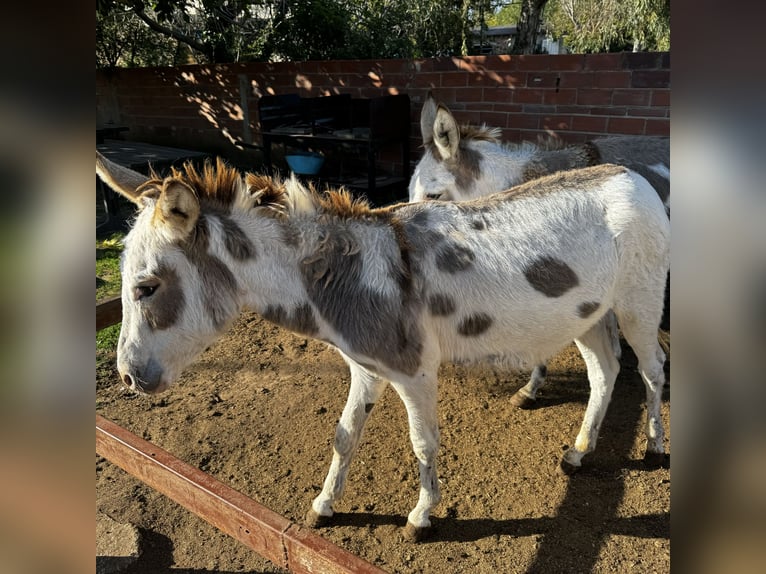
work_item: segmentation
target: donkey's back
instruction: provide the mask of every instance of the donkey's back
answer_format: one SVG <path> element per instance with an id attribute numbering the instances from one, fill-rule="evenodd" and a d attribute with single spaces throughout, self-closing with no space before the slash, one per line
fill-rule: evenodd
<path id="1" fill-rule="evenodd" d="M 619 308 L 623 299 L 631 309 L 637 304 L 631 290 L 646 291 L 646 283 L 653 285 L 643 304 L 662 310 L 662 291 L 669 253 L 669 224 L 660 200 L 645 178 L 621 166 L 603 165 L 581 170 L 560 173 L 467 203 L 435 202 L 408 205 L 403 211 L 408 240 L 413 246 L 412 257 L 421 271 L 422 292 L 428 311 L 426 318 L 438 335 L 443 360 L 474 360 L 490 356 L 518 364 L 535 364 L 546 359 L 591 328 L 611 307 Z M 656 322 L 651 328 L 656 331 L 660 318 L 655 310 Z"/>

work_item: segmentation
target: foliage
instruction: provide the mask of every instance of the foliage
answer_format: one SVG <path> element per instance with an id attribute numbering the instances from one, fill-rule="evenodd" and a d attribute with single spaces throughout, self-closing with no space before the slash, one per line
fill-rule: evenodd
<path id="1" fill-rule="evenodd" d="M 470 54 L 474 49 L 474 30 L 496 25 L 516 25 L 520 33 L 514 51 L 529 53 L 535 48 L 535 37 L 541 27 L 556 36 L 563 36 L 568 48 L 575 52 L 633 49 L 669 50 L 669 0 L 293 0 L 96 0 L 97 24 L 96 58 L 98 67 L 124 66 L 175 65 L 192 61 L 200 63 L 321 59 L 384 58 L 409 58 Z"/>
<path id="2" fill-rule="evenodd" d="M 550 32 L 555 36 L 564 37 L 566 46 L 570 51 L 580 53 L 631 50 L 670 50 L 670 15 L 669 0 L 551 0 L 546 16 Z"/>
<path id="3" fill-rule="evenodd" d="M 505 3 L 496 11 L 487 18 L 487 22 L 488 26 L 516 26 L 519 20 L 521 9 L 521 4 L 520 0 L 512 0 L 511 2 Z"/>
<path id="4" fill-rule="evenodd" d="M 119 265 L 119 261 L 122 250 L 122 241 L 124 234 L 116 233 L 104 240 L 96 242 L 96 274 L 97 278 L 96 295 L 97 301 L 120 293 L 121 285 L 121 279 Z M 108 363 L 113 361 L 120 329 L 119 324 L 101 330 L 96 333 L 96 351 L 97 367 L 103 363 Z"/>
<path id="5" fill-rule="evenodd" d="M 179 43 L 171 38 L 151 32 L 132 11 L 122 10 L 114 10 L 103 14 L 96 12 L 96 67 L 107 68 L 121 66 L 127 67 L 173 65 L 180 63 L 177 58 L 180 54 Z"/>
<path id="6" fill-rule="evenodd" d="M 483 25 L 500 3 L 491 0 L 137 0 L 97 0 L 97 55 L 97 66 L 164 65 L 181 61 L 190 53 L 197 61 L 206 63 L 260 60 L 288 60 L 397 57 L 403 58 L 437 56 L 468 53 L 472 40 L 472 29 Z M 164 38 L 165 54 L 141 53 L 142 47 L 150 45 L 144 37 L 138 37 L 137 29 L 147 36 Z M 142 57 L 126 57 L 132 53 L 139 53 Z M 179 53 L 181 45 L 187 49 L 186 53 Z"/>

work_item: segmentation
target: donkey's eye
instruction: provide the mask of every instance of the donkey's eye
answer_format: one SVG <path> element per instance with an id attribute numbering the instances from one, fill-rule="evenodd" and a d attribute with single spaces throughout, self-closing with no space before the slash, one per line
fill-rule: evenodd
<path id="1" fill-rule="evenodd" d="M 143 284 L 135 287 L 133 293 L 133 297 L 135 301 L 150 297 L 156 290 L 159 284 Z"/>
<path id="2" fill-rule="evenodd" d="M 441 198 L 443 194 L 444 193 L 428 193 L 430 194 L 426 194 L 426 197 L 431 200 L 437 200 Z"/>

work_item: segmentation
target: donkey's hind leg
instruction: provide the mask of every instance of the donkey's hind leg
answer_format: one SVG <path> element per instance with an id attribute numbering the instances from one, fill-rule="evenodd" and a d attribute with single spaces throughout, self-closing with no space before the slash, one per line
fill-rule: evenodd
<path id="1" fill-rule="evenodd" d="M 667 463 L 664 446 L 664 429 L 661 417 L 661 405 L 663 388 L 665 383 L 664 365 L 666 356 L 658 340 L 658 328 L 662 312 L 659 308 L 656 321 L 644 321 L 637 319 L 636 315 L 626 314 L 619 318 L 623 334 L 633 350 L 638 360 L 638 368 L 645 385 L 646 395 L 646 429 L 647 445 L 645 455 L 645 462 L 648 466 L 655 467 Z"/>
<path id="2" fill-rule="evenodd" d="M 544 363 L 536 366 L 531 374 L 529 382 L 515 393 L 510 400 L 512 405 L 518 408 L 525 409 L 530 409 L 535 407 L 536 403 L 536 395 L 541 386 L 545 383 L 547 374 L 547 367 Z M 612 350 L 617 360 L 620 360 L 622 352 L 620 341 L 619 329 L 615 313 L 610 309 L 607 314 L 600 320 L 605 323 L 608 336 L 611 343 Z"/>
<path id="3" fill-rule="evenodd" d="M 333 505 L 342 495 L 351 461 L 361 438 L 364 425 L 373 407 L 387 386 L 388 382 L 379 378 L 344 356 L 349 364 L 351 375 L 351 381 L 348 398 L 336 430 L 332 462 L 321 492 L 314 500 L 306 518 L 306 524 L 313 527 L 322 525 L 334 512 Z"/>
<path id="4" fill-rule="evenodd" d="M 523 409 L 530 409 L 534 407 L 536 403 L 536 394 L 540 387 L 545 383 L 545 379 L 547 372 L 547 368 L 545 364 L 539 364 L 534 368 L 529 381 L 525 386 L 521 388 L 511 397 L 510 401 L 513 406 Z"/>
<path id="5" fill-rule="evenodd" d="M 574 446 L 566 451 L 561 462 L 561 470 L 569 475 L 580 468 L 583 456 L 595 449 L 599 431 L 608 406 L 620 366 L 614 354 L 611 338 L 608 332 L 606 321 L 601 320 L 575 341 L 586 363 L 590 388 L 590 394 L 583 421 Z"/>

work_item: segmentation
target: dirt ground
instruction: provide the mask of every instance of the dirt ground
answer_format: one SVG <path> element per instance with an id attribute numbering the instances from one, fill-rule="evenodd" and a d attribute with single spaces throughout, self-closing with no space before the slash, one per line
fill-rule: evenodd
<path id="1" fill-rule="evenodd" d="M 441 435 L 439 470 L 443 499 L 433 513 L 433 533 L 421 543 L 404 542 L 400 532 L 418 496 L 418 471 L 409 441 L 404 407 L 390 387 L 372 413 L 332 525 L 316 530 L 320 535 L 389 572 L 452 573 L 499 573 L 668 572 L 670 568 L 670 470 L 643 467 L 644 390 L 633 355 L 623 340 L 622 368 L 595 452 L 585 458 L 582 471 L 570 478 L 557 472 L 558 461 L 579 430 L 588 394 L 584 364 L 573 344 L 549 363 L 549 382 L 541 391 L 536 410 L 517 410 L 510 403 L 510 396 L 525 383 L 528 373 L 510 373 L 486 367 L 444 365 L 440 372 L 439 406 Z M 301 338 L 250 315 L 244 315 L 221 341 L 209 349 L 168 392 L 155 397 L 137 396 L 122 386 L 113 369 L 98 372 L 96 411 L 294 521 L 301 523 L 329 468 L 335 427 L 346 399 L 350 373 L 338 354 L 321 343 Z M 184 573 L 281 572 L 271 563 L 98 456 L 96 474 L 97 509 L 118 521 L 137 525 L 143 537 L 143 555 L 127 572 L 134 574 Z M 669 439 L 669 389 L 661 410 Z"/>

